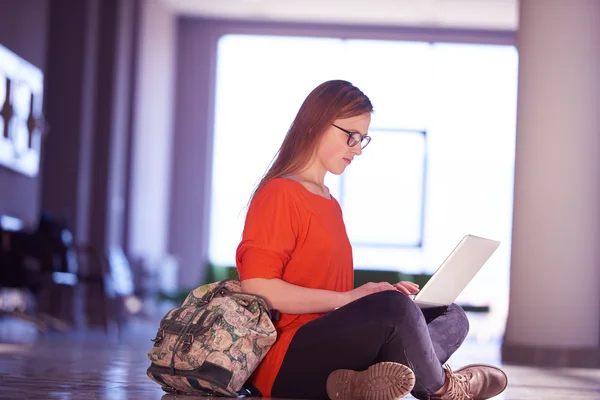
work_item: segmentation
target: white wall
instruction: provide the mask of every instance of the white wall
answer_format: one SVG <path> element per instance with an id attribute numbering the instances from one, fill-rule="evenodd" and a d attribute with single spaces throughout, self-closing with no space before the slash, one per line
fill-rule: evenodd
<path id="1" fill-rule="evenodd" d="M 172 132 L 176 37 L 176 18 L 162 3 L 152 0 L 142 0 L 141 5 L 141 19 L 134 117 L 131 184 L 131 198 L 129 220 L 129 253 L 135 256 L 142 256 L 152 263 L 161 258 L 167 253 L 169 223 L 168 218 L 171 166 Z"/>
<path id="2" fill-rule="evenodd" d="M 304 0 L 300 1 L 288 0 L 218 0 L 161 0 L 170 7 L 180 14 L 201 16 L 207 18 L 238 19 L 251 19 L 259 21 L 268 21 L 370 25 L 397 26 L 413 26 L 437 28 L 460 28 L 514 30 L 518 26 L 517 0 L 345 0 Z"/>

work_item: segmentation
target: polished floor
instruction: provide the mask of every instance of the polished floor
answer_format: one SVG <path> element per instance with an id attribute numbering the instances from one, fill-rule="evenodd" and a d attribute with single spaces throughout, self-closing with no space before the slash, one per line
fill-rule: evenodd
<path id="1" fill-rule="evenodd" d="M 144 375 L 148 362 L 146 355 L 154 329 L 152 324 L 139 321 L 133 324 L 118 338 L 114 335 L 108 336 L 101 332 L 53 333 L 44 337 L 38 335 L 34 329 L 20 321 L 9 319 L 0 319 L 0 399 L 107 399 L 114 400 L 137 399 L 189 399 L 193 397 L 164 394 L 160 388 Z M 510 382 L 507 391 L 495 399 L 526 400 L 540 399 L 549 400 L 568 400 L 600 399 L 600 370 L 546 369 L 505 366 Z M 455 368 L 466 363 L 483 362 L 499 365 L 499 349 L 495 343 L 477 344 L 474 338 L 469 338 L 467 342 L 450 360 L 450 365 Z"/>

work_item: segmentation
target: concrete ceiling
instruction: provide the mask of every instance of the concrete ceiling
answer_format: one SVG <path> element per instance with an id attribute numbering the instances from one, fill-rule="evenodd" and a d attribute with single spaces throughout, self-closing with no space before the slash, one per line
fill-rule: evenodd
<path id="1" fill-rule="evenodd" d="M 213 18 L 294 22 L 348 24 L 396 26 L 410 26 L 448 28 L 505 30 L 516 30 L 518 25 L 518 0 L 162 0 L 175 14 L 198 16 Z"/>

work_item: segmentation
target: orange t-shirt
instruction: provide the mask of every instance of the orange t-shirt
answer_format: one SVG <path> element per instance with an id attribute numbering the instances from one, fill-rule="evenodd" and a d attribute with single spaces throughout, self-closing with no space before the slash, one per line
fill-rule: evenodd
<path id="1" fill-rule="evenodd" d="M 236 264 L 241 280 L 256 278 L 277 278 L 294 285 L 341 292 L 353 289 L 353 268 L 352 249 L 347 236 L 340 205 L 334 198 L 328 199 L 310 192 L 298 182 L 287 178 L 276 178 L 264 185 L 255 195 L 249 207 L 242 238 L 236 253 Z M 251 380 L 264 396 L 271 397 L 271 389 L 293 336 L 300 327 L 324 314 L 281 314 L 280 320 L 275 323 L 278 334 L 277 340 L 255 372 Z"/>

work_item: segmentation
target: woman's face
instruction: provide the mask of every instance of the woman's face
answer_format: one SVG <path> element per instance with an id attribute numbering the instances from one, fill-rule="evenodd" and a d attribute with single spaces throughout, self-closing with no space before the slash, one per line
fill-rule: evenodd
<path id="1" fill-rule="evenodd" d="M 371 114 L 367 113 L 358 116 L 336 120 L 325 132 L 317 149 L 317 161 L 328 171 L 336 175 L 341 175 L 354 158 L 362 153 L 361 142 L 351 147 L 348 144 L 349 135 L 344 130 L 351 132 L 359 132 L 363 137 L 367 135 L 371 119 Z"/>

